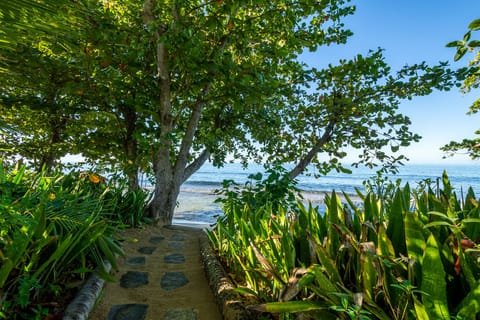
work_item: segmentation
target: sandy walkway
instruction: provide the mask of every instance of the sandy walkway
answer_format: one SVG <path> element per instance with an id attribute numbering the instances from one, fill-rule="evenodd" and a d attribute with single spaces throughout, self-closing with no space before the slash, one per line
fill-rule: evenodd
<path id="1" fill-rule="evenodd" d="M 90 315 L 89 320 L 102 320 L 106 319 L 119 320 L 123 319 L 168 320 L 180 319 L 191 320 L 216 320 L 222 319 L 207 281 L 201 260 L 200 253 L 199 236 L 202 230 L 177 226 L 169 228 L 162 228 L 151 226 L 140 229 L 123 231 L 121 235 L 125 240 L 123 246 L 126 254 L 125 258 L 119 258 L 119 270 L 113 274 L 118 281 L 107 283 L 100 301 Z M 135 312 L 140 311 L 140 315 L 132 316 L 130 312 L 125 305 L 131 306 L 133 303 L 137 307 Z M 141 275 L 140 283 L 130 277 Z"/>

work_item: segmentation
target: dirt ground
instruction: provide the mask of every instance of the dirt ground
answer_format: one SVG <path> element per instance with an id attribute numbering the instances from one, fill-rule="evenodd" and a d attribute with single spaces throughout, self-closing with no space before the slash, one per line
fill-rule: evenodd
<path id="1" fill-rule="evenodd" d="M 89 320 L 106 320 L 111 308 L 115 305 L 136 303 L 149 305 L 145 320 L 184 319 L 177 316 L 167 316 L 179 309 L 188 309 L 196 314 L 196 320 L 218 320 L 222 319 L 214 298 L 207 281 L 201 260 L 200 253 L 199 237 L 201 230 L 183 227 L 163 228 L 152 226 L 147 226 L 141 229 L 131 229 L 123 231 L 120 235 L 124 240 L 123 246 L 126 256 L 118 258 L 119 270 L 114 272 L 117 282 L 107 282 L 106 286 L 98 303 L 90 315 Z M 148 272 L 149 284 L 136 288 L 124 288 L 120 286 L 119 279 L 128 271 L 137 271 Z M 160 287 L 161 278 L 167 272 L 184 272 L 188 279 L 188 283 L 184 286 L 173 290 L 166 291 Z M 181 264 L 169 264 L 164 261 L 165 255 L 174 254 L 184 254 L 185 262 Z M 125 258 L 145 256 L 146 262 L 144 266 L 125 265 Z M 172 246 L 169 240 L 173 237 L 182 237 L 183 234 L 183 247 Z M 143 254 L 138 252 L 139 248 L 157 246 L 156 250 L 151 254 Z M 150 242 L 151 238 L 160 236 L 166 239 L 155 245 Z"/>

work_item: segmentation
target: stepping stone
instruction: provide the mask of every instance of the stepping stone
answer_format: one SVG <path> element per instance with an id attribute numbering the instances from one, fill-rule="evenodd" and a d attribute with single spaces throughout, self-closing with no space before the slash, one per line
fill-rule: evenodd
<path id="1" fill-rule="evenodd" d="M 148 283 L 148 272 L 128 271 L 126 274 L 122 275 L 121 279 L 120 280 L 120 286 L 124 288 L 137 288 L 143 285 L 149 284 Z"/>
<path id="2" fill-rule="evenodd" d="M 171 309 L 166 311 L 165 315 L 162 320 L 196 320 L 197 318 L 197 313 L 192 309 Z"/>
<path id="3" fill-rule="evenodd" d="M 160 285 L 163 290 L 169 291 L 185 286 L 189 281 L 183 272 L 167 272 L 162 276 Z"/>
<path id="4" fill-rule="evenodd" d="M 175 234 L 171 236 L 170 240 L 175 241 L 183 241 L 185 240 L 185 236 L 182 234 Z"/>
<path id="5" fill-rule="evenodd" d="M 175 253 L 173 254 L 171 254 L 164 257 L 164 262 L 170 264 L 181 264 L 185 262 L 185 257 L 183 254 Z"/>
<path id="6" fill-rule="evenodd" d="M 176 241 L 169 241 L 168 246 L 168 248 L 173 249 L 180 250 L 184 248 L 184 242 Z"/>
<path id="7" fill-rule="evenodd" d="M 140 247 L 137 251 L 143 254 L 152 254 L 156 249 L 156 247 L 142 247 L 141 249 Z"/>
<path id="8" fill-rule="evenodd" d="M 149 241 L 150 243 L 155 244 L 159 244 L 166 238 L 162 236 L 154 236 L 156 237 L 151 237 Z"/>
<path id="9" fill-rule="evenodd" d="M 135 266 L 144 266 L 146 262 L 146 258 L 144 256 L 140 256 L 138 257 L 133 257 L 127 258 L 125 259 L 125 263 L 126 265 Z"/>
<path id="10" fill-rule="evenodd" d="M 106 320 L 129 320 L 133 319 L 140 320 L 145 320 L 146 316 L 148 305 L 144 304 L 125 304 L 121 305 L 116 305 L 111 308 Z"/>

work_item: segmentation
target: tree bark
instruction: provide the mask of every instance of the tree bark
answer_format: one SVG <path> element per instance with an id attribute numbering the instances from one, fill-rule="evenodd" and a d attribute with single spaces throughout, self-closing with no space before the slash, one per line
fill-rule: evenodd
<path id="1" fill-rule="evenodd" d="M 134 109 L 126 105 L 120 106 L 120 110 L 123 115 L 123 120 L 119 119 L 117 121 L 123 121 L 123 124 L 121 123 L 119 124 L 125 126 L 125 134 L 123 138 L 123 146 L 127 161 L 125 172 L 126 173 L 130 189 L 135 191 L 139 189 L 139 180 L 138 176 L 139 172 L 138 159 L 138 143 L 134 135 L 136 130 L 137 120 L 137 115 Z"/>
<path id="2" fill-rule="evenodd" d="M 56 160 L 58 160 L 59 156 L 56 151 L 59 143 L 63 142 L 62 136 L 66 126 L 67 119 L 63 115 L 56 113 L 58 114 L 53 114 L 49 121 L 49 133 L 48 146 L 45 152 L 44 152 L 40 161 L 38 170 L 41 171 L 42 169 L 48 172 L 52 171 Z"/>

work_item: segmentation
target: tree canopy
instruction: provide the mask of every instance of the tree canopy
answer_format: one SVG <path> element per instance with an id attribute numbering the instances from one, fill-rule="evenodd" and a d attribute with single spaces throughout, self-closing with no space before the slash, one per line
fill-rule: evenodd
<path id="1" fill-rule="evenodd" d="M 393 166 L 402 162 L 401 148 L 421 138 L 409 130 L 410 119 L 398 112 L 399 101 L 452 87 L 458 76 L 444 62 L 432 67 L 420 62 L 393 72 L 378 49 L 318 70 L 300 62 L 298 58 L 305 50 L 316 51 L 327 45 L 345 43 L 352 34 L 343 23 L 343 18 L 354 13 L 355 8 L 346 1 L 323 0 L 319 1 L 163 1 L 147 0 L 142 4 L 137 1 L 85 1 L 79 14 L 85 23 L 69 36 L 80 50 L 56 50 L 64 47 L 62 39 L 49 34 L 41 46 L 34 38 L 1 53 L 11 59 L 22 58 L 22 65 L 9 64 L 10 77 L 1 79 L 0 103 L 4 111 L 0 117 L 5 154 L 38 159 L 38 164 L 52 163 L 66 153 L 81 153 L 89 160 L 109 164 L 125 173 L 134 188 L 138 186 L 138 173 L 149 173 L 156 184 L 151 209 L 151 215 L 163 224 L 170 224 L 181 184 L 208 160 L 220 167 L 229 157 L 244 163 L 255 161 L 268 164 L 290 162 L 298 164 L 290 173 L 291 179 L 306 170 L 308 164 L 313 163 L 323 175 L 334 169 L 346 171 L 341 162 L 350 146 L 361 151 L 357 164 Z M 29 145 L 43 146 L 32 151 Z"/>
<path id="2" fill-rule="evenodd" d="M 480 40 L 471 38 L 473 32 L 480 30 L 480 19 L 476 19 L 469 24 L 468 29 L 462 40 L 453 41 L 447 44 L 447 47 L 452 47 L 457 49 L 454 58 L 455 62 L 461 59 L 468 53 L 471 52 L 473 56 L 465 70 L 467 75 L 463 83 L 462 90 L 465 93 L 478 88 L 480 84 Z M 459 142 L 453 141 L 441 148 L 451 155 L 459 152 L 464 149 L 472 159 L 476 159 L 480 158 L 480 137 L 474 138 L 466 138 Z M 480 111 L 480 99 L 477 99 L 469 108 L 468 114 L 474 114 Z M 480 129 L 475 132 L 476 135 L 480 135 Z"/>

